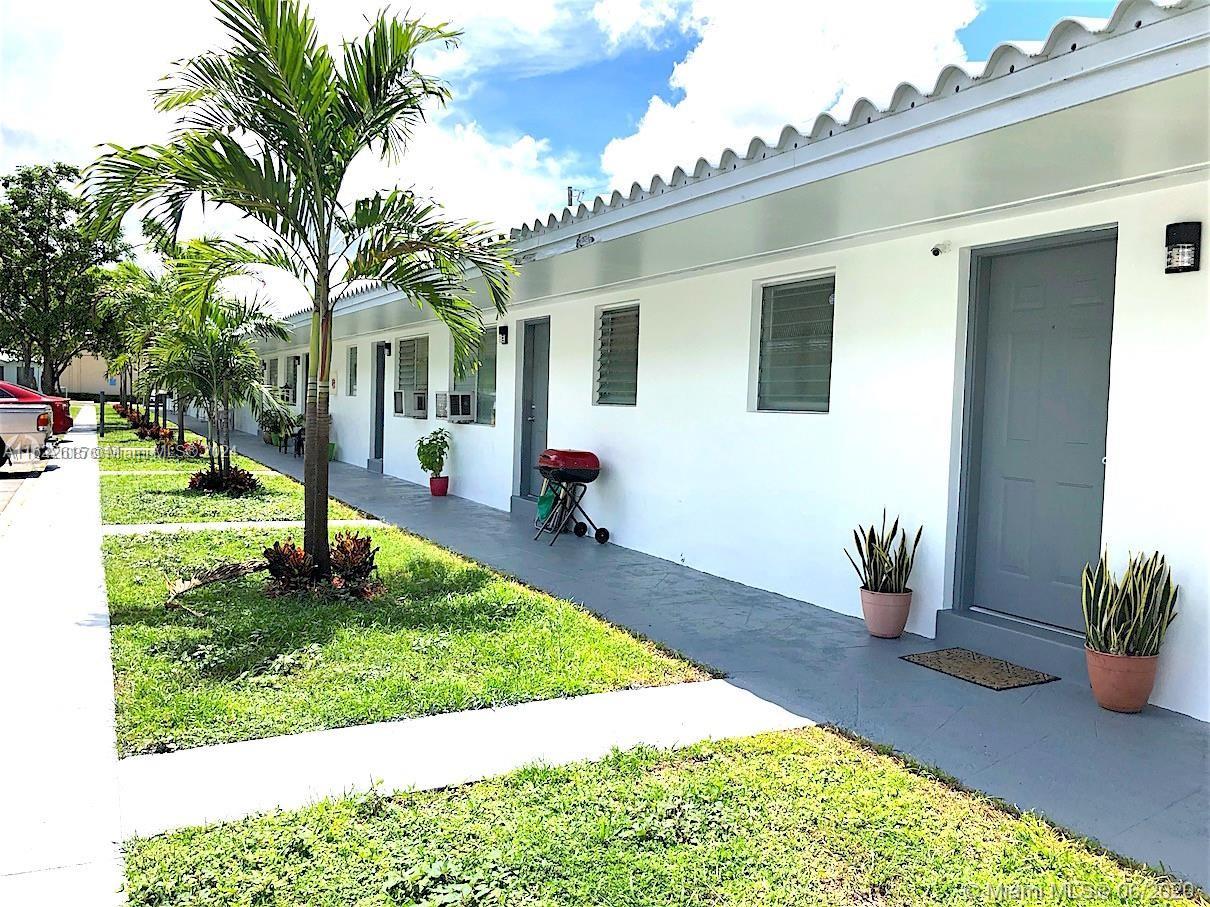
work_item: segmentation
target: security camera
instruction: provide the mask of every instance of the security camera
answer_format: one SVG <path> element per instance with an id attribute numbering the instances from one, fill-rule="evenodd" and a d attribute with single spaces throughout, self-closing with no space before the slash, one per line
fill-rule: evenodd
<path id="1" fill-rule="evenodd" d="M 933 246 L 930 251 L 933 257 L 938 257 L 950 250 L 950 243 L 946 241 Z"/>

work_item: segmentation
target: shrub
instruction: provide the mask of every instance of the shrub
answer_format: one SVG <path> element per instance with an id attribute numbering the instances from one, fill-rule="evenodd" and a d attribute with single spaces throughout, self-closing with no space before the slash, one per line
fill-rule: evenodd
<path id="1" fill-rule="evenodd" d="M 330 558 L 333 575 L 332 584 L 335 589 L 360 597 L 368 597 L 381 590 L 382 586 L 377 580 L 376 555 L 380 548 L 373 547 L 371 538 L 350 531 L 336 533 L 330 552 Z"/>
<path id="2" fill-rule="evenodd" d="M 272 547 L 265 549 L 264 556 L 268 564 L 268 570 L 272 579 L 272 590 L 278 592 L 295 591 L 310 584 L 314 578 L 315 566 L 313 559 L 290 538 L 284 543 L 276 541 Z"/>
<path id="3" fill-rule="evenodd" d="M 1120 579 L 1114 577 L 1109 567 L 1107 553 L 1103 553 L 1096 567 L 1086 563 L 1082 576 L 1082 603 L 1086 625 L 1086 645 L 1092 650 L 1107 654 L 1129 656 L 1158 656 L 1167 629 L 1175 618 L 1179 588 L 1173 581 L 1165 558 L 1157 552 L 1150 556 L 1132 555 Z"/>
<path id="4" fill-rule="evenodd" d="M 439 428 L 428 435 L 418 439 L 416 446 L 419 464 L 424 471 L 435 477 L 441 476 L 452 438 L 448 430 Z"/>
<path id="5" fill-rule="evenodd" d="M 888 533 L 886 525 L 886 511 L 884 510 L 880 531 L 873 525 L 861 527 L 853 532 L 857 553 L 857 561 L 846 549 L 845 553 L 861 580 L 863 588 L 871 592 L 888 593 L 901 593 L 909 591 L 908 582 L 913 568 L 915 554 L 921 539 L 923 526 L 919 528 L 910 549 L 908 548 L 906 530 L 901 528 L 897 516 Z"/>
<path id="6" fill-rule="evenodd" d="M 194 491 L 210 493 L 222 493 L 232 497 L 238 497 L 252 493 L 260 487 L 260 482 L 253 474 L 239 467 L 231 467 L 225 474 L 217 470 L 203 470 L 193 474 L 189 481 L 189 488 Z"/>

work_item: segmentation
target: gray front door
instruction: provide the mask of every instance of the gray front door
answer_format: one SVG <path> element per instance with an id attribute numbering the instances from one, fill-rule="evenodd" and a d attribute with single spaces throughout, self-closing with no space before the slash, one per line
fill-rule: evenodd
<path id="1" fill-rule="evenodd" d="M 383 469 L 385 417 L 385 394 L 387 363 L 387 344 L 379 342 L 374 344 L 372 348 L 374 353 L 373 380 L 371 400 L 371 454 L 367 465 L 370 470 L 381 473 Z"/>
<path id="2" fill-rule="evenodd" d="M 550 335 L 548 319 L 526 322 L 524 326 L 520 455 L 520 496 L 535 498 L 541 489 L 542 477 L 536 467 L 537 457 L 547 446 Z"/>
<path id="3" fill-rule="evenodd" d="M 970 495 L 976 506 L 972 598 L 973 605 L 1059 627 L 1081 631 L 1080 572 L 1087 561 L 1096 562 L 1100 550 L 1116 241 L 1102 240 L 998 256 L 984 262 L 983 298 L 975 316 L 980 331 L 971 401 L 980 413 L 972 440 L 972 466 L 977 472 Z"/>

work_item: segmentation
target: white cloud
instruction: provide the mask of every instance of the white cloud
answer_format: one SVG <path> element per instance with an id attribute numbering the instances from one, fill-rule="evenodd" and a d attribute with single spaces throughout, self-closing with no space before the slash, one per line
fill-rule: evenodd
<path id="1" fill-rule="evenodd" d="M 900 81 L 911 81 L 928 90 L 942 65 L 966 58 L 955 33 L 978 14 L 977 0 L 932 0 L 925 5 L 894 0 L 867 0 L 857 3 L 768 0 L 692 0 L 682 23 L 701 40 L 674 69 L 669 85 L 684 94 L 674 104 L 653 96 L 633 135 L 612 139 L 602 154 L 602 167 L 613 186 L 624 191 L 635 181 L 645 184 L 653 173 L 668 174 L 677 164 L 691 168 L 702 155 L 715 161 L 725 146 L 743 153 L 754 134 L 774 141 L 786 123 L 809 129 L 818 113 L 832 109 L 843 118 L 862 95 L 884 105 Z"/>
<path id="2" fill-rule="evenodd" d="M 622 44 L 630 37 L 649 42 L 654 35 L 675 20 L 681 12 L 684 0 L 597 0 L 592 11 L 593 18 L 609 40 L 612 47 Z"/>
<path id="3" fill-rule="evenodd" d="M 175 60 L 225 43 L 207 0 L 180 0 L 168 7 L 152 0 L 124 0 L 120 8 L 93 0 L 57 4 L 0 0 L 0 173 L 19 164 L 59 159 L 83 166 L 95 156 L 100 142 L 132 144 L 164 140 L 173 121 L 153 110 L 150 92 Z M 553 154 L 546 140 L 525 135 L 496 139 L 459 115 L 457 93 L 452 110 L 435 112 L 404 159 L 389 166 L 370 155 L 356 163 L 348 191 L 352 197 L 397 186 L 413 187 L 442 201 L 451 217 L 492 222 L 503 231 L 533 216 L 536 209 L 558 206 L 567 185 L 587 183 L 572 159 Z M 584 61 L 577 49 L 593 0 L 532 0 L 506 7 L 483 0 L 430 0 L 412 5 L 408 13 L 431 21 L 450 20 L 465 33 L 460 49 L 429 54 L 425 68 L 459 80 L 460 88 L 483 72 L 512 61 L 511 73 L 547 71 Z M 365 16 L 381 8 L 377 2 L 347 3 L 340 0 L 312 0 L 311 6 L 324 38 L 331 43 L 363 32 Z M 255 225 L 240 221 L 234 211 L 192 208 L 182 232 L 256 233 Z M 274 279 L 269 290 L 285 311 L 307 302 L 289 282 Z M 594 29 L 588 45 L 601 55 L 611 52 Z"/>

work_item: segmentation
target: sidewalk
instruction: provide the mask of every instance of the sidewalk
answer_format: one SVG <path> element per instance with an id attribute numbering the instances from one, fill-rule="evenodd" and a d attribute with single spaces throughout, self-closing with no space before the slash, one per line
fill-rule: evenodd
<path id="1" fill-rule="evenodd" d="M 812 723 L 721 680 L 714 680 L 542 701 L 190 749 L 175 753 L 129 757 L 120 761 L 123 838 L 152 835 L 180 827 L 233 819 L 277 808 L 298 808 L 320 799 L 378 787 L 384 792 L 445 787 L 494 776 L 531 764 L 560 765 L 642 745 L 668 747 L 806 726 Z"/>
<path id="2" fill-rule="evenodd" d="M 0 758 L 4 787 L 3 819 L 0 823 L 0 905 L 100 905 L 121 903 L 122 872 L 119 851 L 119 810 L 108 616 L 101 563 L 97 460 L 89 457 L 52 462 L 41 476 L 23 482 L 0 525 L 0 575 L 4 583 L 0 630 L 0 721 L 6 740 Z M 85 409 L 65 444 L 91 448 L 97 443 Z"/>

